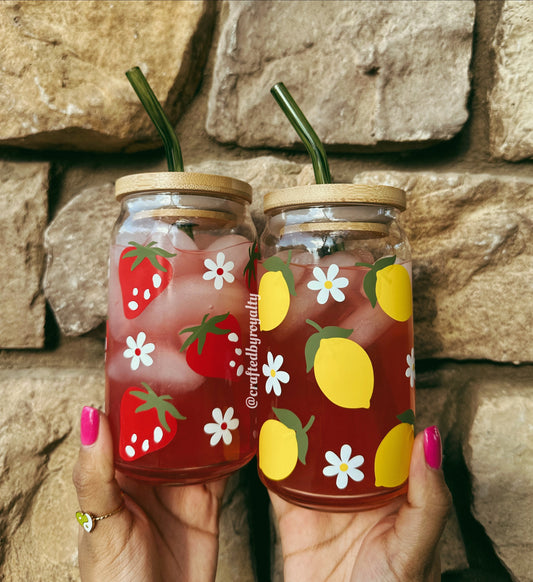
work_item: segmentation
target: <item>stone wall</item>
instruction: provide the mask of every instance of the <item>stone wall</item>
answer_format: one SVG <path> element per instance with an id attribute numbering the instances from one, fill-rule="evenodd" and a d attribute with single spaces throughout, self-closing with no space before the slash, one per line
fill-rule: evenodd
<path id="1" fill-rule="evenodd" d="M 441 543 L 443 580 L 532 581 L 533 461 L 532 233 L 533 81 L 533 3 L 507 0 L 324 2 L 313 1 L 145 2 L 72 1 L 62 3 L 6 0 L 0 3 L 1 62 L 0 83 L 0 396 L 0 580 L 78 580 L 76 498 L 70 479 L 79 441 L 78 416 L 83 405 L 102 406 L 107 243 L 119 207 L 113 197 L 113 182 L 123 174 L 166 169 L 160 142 L 123 73 L 132 66 L 141 66 L 179 134 L 187 169 L 230 175 L 249 181 L 254 188 L 253 216 L 262 228 L 261 198 L 269 189 L 313 182 L 309 160 L 268 90 L 277 81 L 286 83 L 326 145 L 334 181 L 395 184 L 407 190 L 408 208 L 402 220 L 413 244 L 418 428 L 437 423 L 444 437 L 444 469 L 456 506 Z M 251 464 L 232 479 L 222 517 L 222 539 L 218 581 L 283 580 L 274 528 L 270 531 L 267 499 Z"/>

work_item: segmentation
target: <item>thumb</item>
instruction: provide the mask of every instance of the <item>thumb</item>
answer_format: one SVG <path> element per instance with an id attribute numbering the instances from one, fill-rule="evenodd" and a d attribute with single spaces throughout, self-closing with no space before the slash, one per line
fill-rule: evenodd
<path id="1" fill-rule="evenodd" d="M 84 407 L 81 414 L 80 431 L 81 446 L 76 464 L 73 471 L 73 480 L 77 493 L 80 509 L 76 516 L 84 531 L 84 537 L 88 532 L 92 541 L 102 540 L 105 532 L 117 531 L 117 527 L 128 526 L 130 522 L 128 512 L 123 510 L 124 498 L 116 480 L 113 459 L 112 439 L 107 417 L 94 408 Z M 109 514 L 114 514 L 102 519 L 95 519 Z"/>
<path id="2" fill-rule="evenodd" d="M 452 506 L 451 495 L 446 485 L 442 469 L 442 446 L 440 434 L 435 425 L 418 434 L 414 442 L 410 467 L 407 501 L 399 511 L 395 528 L 398 551 L 407 558 L 411 571 L 428 573 L 438 559 L 437 546 Z"/>

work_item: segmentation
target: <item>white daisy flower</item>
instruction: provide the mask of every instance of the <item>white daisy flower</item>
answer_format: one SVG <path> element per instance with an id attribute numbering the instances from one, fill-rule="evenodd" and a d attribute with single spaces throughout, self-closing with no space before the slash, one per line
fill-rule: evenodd
<path id="1" fill-rule="evenodd" d="M 146 339 L 146 334 L 141 331 L 137 336 L 137 340 L 130 336 L 127 337 L 126 341 L 128 348 L 123 353 L 124 358 L 131 358 L 131 369 L 135 371 L 139 368 L 140 363 L 146 366 L 151 366 L 153 362 L 152 358 L 149 354 L 153 352 L 155 348 L 154 343 L 144 343 Z"/>
<path id="2" fill-rule="evenodd" d="M 310 290 L 319 291 L 317 298 L 317 302 L 320 304 L 325 304 L 329 297 L 331 295 L 335 301 L 340 302 L 344 301 L 345 297 L 344 293 L 339 289 L 346 287 L 349 283 L 346 277 L 335 278 L 339 272 L 339 267 L 335 264 L 331 264 L 328 268 L 327 274 L 324 274 L 323 270 L 319 267 L 313 268 L 313 273 L 315 280 L 310 281 L 307 286 Z"/>
<path id="3" fill-rule="evenodd" d="M 340 489 L 345 489 L 348 483 L 349 478 L 358 482 L 363 480 L 364 476 L 363 472 L 358 469 L 363 463 L 364 459 L 362 455 L 357 455 L 351 459 L 352 449 L 350 445 L 344 444 L 341 448 L 340 457 L 336 455 L 333 451 L 326 451 L 325 458 L 330 464 L 323 469 L 323 474 L 328 477 L 336 476 L 336 486 Z"/>
<path id="4" fill-rule="evenodd" d="M 406 359 L 408 367 L 405 372 L 405 376 L 410 379 L 410 386 L 414 388 L 415 382 L 415 365 L 414 348 L 412 348 L 411 353 L 407 355 Z"/>
<path id="5" fill-rule="evenodd" d="M 269 351 L 267 355 L 267 364 L 263 364 L 262 370 L 264 375 L 267 377 L 266 386 L 266 392 L 269 393 L 273 390 L 276 396 L 281 396 L 281 387 L 280 383 L 286 383 L 289 381 L 290 377 L 288 373 L 280 369 L 284 360 L 283 356 L 279 355 L 274 358 L 272 353 Z"/>
<path id="6" fill-rule="evenodd" d="M 222 438 L 224 444 L 229 445 L 232 441 L 232 435 L 231 431 L 236 429 L 239 425 L 239 420 L 233 418 L 234 411 L 233 407 L 229 407 L 223 415 L 220 408 L 213 409 L 212 416 L 215 423 L 208 423 L 204 425 L 204 432 L 212 435 L 210 441 L 210 445 L 213 446 L 217 445 Z"/>
<path id="7" fill-rule="evenodd" d="M 219 252 L 216 258 L 216 263 L 209 258 L 205 259 L 204 264 L 208 270 L 204 273 L 203 278 L 205 280 L 209 280 L 214 279 L 214 283 L 215 289 L 219 290 L 222 288 L 224 281 L 231 283 L 234 281 L 234 276 L 230 271 L 234 268 L 234 264 L 231 260 L 225 263 L 225 253 Z"/>

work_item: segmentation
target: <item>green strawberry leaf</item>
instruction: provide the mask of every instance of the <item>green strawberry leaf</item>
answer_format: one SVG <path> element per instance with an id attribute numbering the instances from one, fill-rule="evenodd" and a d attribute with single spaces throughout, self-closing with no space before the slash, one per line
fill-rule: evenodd
<path id="1" fill-rule="evenodd" d="M 180 331 L 179 334 L 190 332 L 192 333 L 185 341 L 180 349 L 180 353 L 184 351 L 198 338 L 198 344 L 197 348 L 198 354 L 202 353 L 208 333 L 211 333 L 215 335 L 227 335 L 231 330 L 216 327 L 216 324 L 225 320 L 229 316 L 229 311 L 227 313 L 209 318 L 209 314 L 205 314 L 201 323 L 197 326 L 186 328 Z"/>
<path id="2" fill-rule="evenodd" d="M 131 272 L 145 259 L 149 260 L 153 267 L 163 272 L 167 272 L 167 269 L 158 261 L 158 257 L 169 258 L 175 256 L 175 253 L 171 253 L 155 246 L 155 241 L 152 241 L 145 246 L 142 245 L 131 240 L 128 244 L 135 248 L 124 254 L 122 258 L 136 258 L 131 267 Z"/>
<path id="3" fill-rule="evenodd" d="M 256 261 L 260 259 L 261 255 L 257 239 L 255 239 L 248 251 L 249 253 L 249 259 L 244 269 L 243 274 L 247 281 L 248 288 L 250 288 L 252 281 L 256 281 L 257 277 L 256 272 Z"/>
<path id="4" fill-rule="evenodd" d="M 408 409 L 402 413 L 396 416 L 396 418 L 401 421 L 400 422 L 414 425 L 415 419 L 415 415 L 413 410 L 412 409 Z"/>
<path id="5" fill-rule="evenodd" d="M 146 392 L 134 390 L 130 392 L 130 395 L 137 397 L 144 402 L 135 409 L 135 413 L 140 413 L 154 409 L 155 409 L 158 415 L 158 419 L 163 428 L 168 432 L 171 430 L 166 419 L 166 415 L 167 411 L 174 418 L 183 420 L 187 418 L 181 415 L 175 407 L 167 401 L 173 398 L 169 395 L 158 396 L 150 386 L 146 382 L 141 382 L 142 386 L 148 391 Z"/>

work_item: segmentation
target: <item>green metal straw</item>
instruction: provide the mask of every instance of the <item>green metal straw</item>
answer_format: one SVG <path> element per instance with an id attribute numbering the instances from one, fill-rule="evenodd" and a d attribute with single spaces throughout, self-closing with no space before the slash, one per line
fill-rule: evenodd
<path id="1" fill-rule="evenodd" d="M 163 141 L 167 160 L 168 170 L 178 172 L 184 172 L 182 155 L 178 139 L 172 126 L 149 84 L 139 67 L 134 67 L 126 72 L 126 75 L 146 111 L 159 133 Z"/>
<path id="2" fill-rule="evenodd" d="M 270 89 L 272 95 L 276 100 L 279 105 L 302 140 L 311 158 L 316 182 L 318 184 L 326 184 L 331 183 L 331 177 L 328 163 L 324 147 L 317 135 L 283 83 L 278 83 Z"/>

